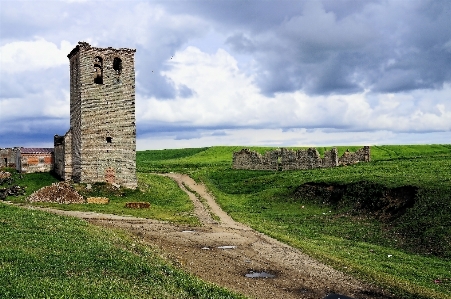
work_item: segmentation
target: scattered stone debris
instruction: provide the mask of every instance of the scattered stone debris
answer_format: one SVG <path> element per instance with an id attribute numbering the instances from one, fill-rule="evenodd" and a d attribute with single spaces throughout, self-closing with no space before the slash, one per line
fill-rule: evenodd
<path id="1" fill-rule="evenodd" d="M 87 203 L 90 204 L 108 204 L 109 202 L 109 198 L 103 197 L 88 197 L 87 199 Z"/>
<path id="2" fill-rule="evenodd" d="M 3 181 L 8 179 L 11 178 L 11 173 L 6 171 L 0 171 L 0 183 L 3 183 Z"/>
<path id="3" fill-rule="evenodd" d="M 59 182 L 57 183 L 53 183 L 52 185 L 44 187 L 31 194 L 28 198 L 28 202 L 44 202 L 64 204 L 85 203 L 84 199 L 69 183 L 63 182 Z"/>
<path id="4" fill-rule="evenodd" d="M 9 171 L 0 171 L 0 185 L 8 185 L 5 187 L 1 187 L 0 190 L 0 200 L 4 200 L 9 196 L 17 196 L 25 194 L 25 188 L 17 185 L 14 185 L 14 179 Z"/>
<path id="5" fill-rule="evenodd" d="M 149 208 L 150 206 L 151 205 L 147 202 L 127 202 L 125 205 L 126 208 L 141 209 Z"/>
<path id="6" fill-rule="evenodd" d="M 0 198 L 1 200 L 5 200 L 7 196 L 17 196 L 25 194 L 25 189 L 22 187 L 17 185 L 13 185 L 6 188 L 0 188 Z"/>

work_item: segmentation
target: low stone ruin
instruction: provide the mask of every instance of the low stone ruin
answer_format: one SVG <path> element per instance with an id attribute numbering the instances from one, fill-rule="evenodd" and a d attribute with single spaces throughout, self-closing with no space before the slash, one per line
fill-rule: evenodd
<path id="1" fill-rule="evenodd" d="M 87 199 L 87 203 L 90 204 L 108 204 L 109 202 L 109 198 L 103 197 L 88 197 Z"/>
<path id="2" fill-rule="evenodd" d="M 258 152 L 247 149 L 243 149 L 238 152 L 234 152 L 233 157 L 233 169 L 263 170 L 297 170 L 304 169 L 325 168 L 334 167 L 342 165 L 349 165 L 361 162 L 370 162 L 370 147 L 366 146 L 355 152 L 346 151 L 341 157 L 338 157 L 338 151 L 335 147 L 324 153 L 323 159 L 316 148 L 312 148 L 296 150 L 292 150 L 284 148 L 269 151 L 262 155 Z"/>
<path id="3" fill-rule="evenodd" d="M 125 205 L 126 208 L 139 209 L 145 209 L 150 207 L 150 203 L 146 202 L 127 202 Z"/>

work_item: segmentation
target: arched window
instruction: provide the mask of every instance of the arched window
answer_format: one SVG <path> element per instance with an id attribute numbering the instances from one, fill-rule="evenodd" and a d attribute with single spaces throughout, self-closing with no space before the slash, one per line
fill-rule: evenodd
<path id="1" fill-rule="evenodd" d="M 99 84 L 103 84 L 103 60 L 101 57 L 97 56 L 94 60 L 94 83 Z"/>
<path id="2" fill-rule="evenodd" d="M 115 70 L 116 74 L 121 74 L 122 68 L 122 60 L 120 58 L 116 57 L 115 59 L 114 57 L 113 64 L 113 69 Z"/>

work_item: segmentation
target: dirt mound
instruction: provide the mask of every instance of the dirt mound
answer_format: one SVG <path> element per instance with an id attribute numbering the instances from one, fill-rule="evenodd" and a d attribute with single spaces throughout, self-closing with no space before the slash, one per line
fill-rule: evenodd
<path id="1" fill-rule="evenodd" d="M 405 186 L 393 188 L 389 188 L 376 183 L 363 181 L 349 184 L 306 183 L 300 186 L 295 190 L 294 198 L 304 198 L 315 201 L 321 204 L 331 205 L 336 208 L 350 208 L 357 213 L 363 213 L 372 215 L 382 220 L 389 221 L 396 219 L 403 215 L 407 209 L 414 206 L 417 191 L 417 187 L 411 186 Z"/>
<path id="2" fill-rule="evenodd" d="M 52 185 L 44 187 L 31 194 L 28 198 L 28 202 L 46 202 L 63 204 L 80 203 L 84 203 L 85 201 L 83 197 L 69 184 L 65 182 L 59 182 L 57 183 L 53 183 Z"/>

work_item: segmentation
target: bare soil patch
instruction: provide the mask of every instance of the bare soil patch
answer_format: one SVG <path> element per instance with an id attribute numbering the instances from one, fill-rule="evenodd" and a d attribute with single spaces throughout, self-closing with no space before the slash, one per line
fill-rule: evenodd
<path id="1" fill-rule="evenodd" d="M 165 256 L 184 269 L 203 279 L 254 298 L 322 298 L 333 293 L 345 295 L 354 298 L 393 298 L 381 290 L 363 283 L 313 259 L 298 250 L 269 237 L 235 221 L 221 209 L 203 184 L 198 184 L 187 175 L 171 173 L 166 175 L 175 180 L 184 191 L 189 195 L 195 206 L 195 211 L 202 223 L 202 227 L 187 227 L 153 220 L 122 216 L 101 214 L 89 212 L 79 212 L 43 209 L 54 213 L 78 217 L 97 225 L 124 229 L 137 237 L 142 243 L 159 247 Z M 248 273 L 265 272 L 274 278 L 259 278 L 245 277 Z"/>

